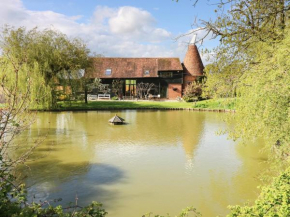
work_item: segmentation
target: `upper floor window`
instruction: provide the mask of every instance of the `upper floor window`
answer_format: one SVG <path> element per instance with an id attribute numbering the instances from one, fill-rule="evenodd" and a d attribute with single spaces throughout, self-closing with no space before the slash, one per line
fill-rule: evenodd
<path id="1" fill-rule="evenodd" d="M 160 77 L 166 78 L 169 78 L 173 77 L 173 72 L 160 72 L 159 76 L 160 74 Z"/>
<path id="2" fill-rule="evenodd" d="M 106 69 L 105 74 L 106 75 L 111 75 L 112 73 L 112 69 Z"/>
<path id="3" fill-rule="evenodd" d="M 149 75 L 150 73 L 150 71 L 149 70 L 145 70 L 144 73 L 144 75 Z"/>

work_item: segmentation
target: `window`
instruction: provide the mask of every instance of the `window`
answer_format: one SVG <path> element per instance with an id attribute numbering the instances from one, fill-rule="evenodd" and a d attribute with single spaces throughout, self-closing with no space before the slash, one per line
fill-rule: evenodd
<path id="1" fill-rule="evenodd" d="M 160 77 L 166 78 L 170 78 L 173 77 L 173 73 L 171 72 L 160 72 Z"/>
<path id="2" fill-rule="evenodd" d="M 112 69 L 106 69 L 105 74 L 106 75 L 111 75 L 112 73 Z"/>
<path id="3" fill-rule="evenodd" d="M 126 80 L 125 84 L 126 82 L 126 85 L 133 84 L 131 85 L 136 85 L 136 80 Z"/>
<path id="4" fill-rule="evenodd" d="M 125 83 L 126 84 L 125 89 L 125 96 L 135 96 L 136 94 L 136 80 L 126 80 Z"/>
<path id="5" fill-rule="evenodd" d="M 144 75 L 149 75 L 150 73 L 150 71 L 149 70 L 145 70 L 144 73 Z"/>

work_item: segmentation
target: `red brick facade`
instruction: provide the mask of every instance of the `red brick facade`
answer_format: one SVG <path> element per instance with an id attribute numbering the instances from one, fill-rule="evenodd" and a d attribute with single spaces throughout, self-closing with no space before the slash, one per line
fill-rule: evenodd
<path id="1" fill-rule="evenodd" d="M 188 85 L 193 82 L 196 78 L 195 76 L 189 75 L 184 75 L 183 80 L 183 85 L 182 86 L 183 92 L 186 87 Z"/>
<path id="2" fill-rule="evenodd" d="M 191 75 L 194 76 L 202 76 L 204 67 L 196 45 L 192 44 L 191 43 L 188 47 L 188 50 L 185 57 L 184 62 L 184 70 L 185 74 Z"/>
<path id="3" fill-rule="evenodd" d="M 168 84 L 167 93 L 168 100 L 169 99 L 176 99 L 178 97 L 182 97 L 182 84 Z"/>
<path id="4" fill-rule="evenodd" d="M 190 44 L 188 47 L 188 49 L 185 57 L 184 60 L 183 68 L 184 68 L 183 87 L 183 91 L 189 83 L 193 82 L 197 77 L 203 76 L 204 65 L 203 64 L 199 53 L 196 45 L 194 44 Z"/>
<path id="5" fill-rule="evenodd" d="M 124 97 L 128 88 L 131 90 L 130 95 L 136 96 L 136 85 L 142 82 L 147 83 L 154 83 L 157 88 L 158 86 L 158 91 L 155 91 L 154 95 L 161 95 L 161 98 L 174 99 L 178 97 L 182 97 L 184 90 L 188 84 L 194 81 L 198 77 L 203 76 L 203 71 L 204 67 L 197 48 L 195 44 L 190 44 L 184 59 L 184 63 L 182 65 L 179 58 L 115 58 L 111 57 L 93 58 L 93 67 L 86 72 L 86 78 L 101 78 L 103 82 L 111 87 L 114 79 L 122 79 L 127 86 L 124 85 Z M 135 84 L 129 83 L 133 81 Z"/>

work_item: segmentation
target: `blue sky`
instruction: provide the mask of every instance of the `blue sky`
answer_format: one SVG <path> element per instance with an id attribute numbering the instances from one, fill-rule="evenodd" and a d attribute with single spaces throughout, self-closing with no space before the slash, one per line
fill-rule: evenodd
<path id="1" fill-rule="evenodd" d="M 182 61 L 186 51 L 187 44 L 192 36 L 183 37 L 177 41 L 173 40 L 178 36 L 188 32 L 196 27 L 192 25 L 195 19 L 202 19 L 207 20 L 215 17 L 214 11 L 215 7 L 206 0 L 201 0 L 197 6 L 193 7 L 194 1 L 188 0 L 180 0 L 178 3 L 171 0 L 141 0 L 137 1 L 129 0 L 0 0 L 0 25 L 25 26 L 29 29 L 38 26 L 40 29 L 45 28 L 53 28 L 59 30 L 71 37 L 80 37 L 87 43 L 92 52 L 109 56 L 139 57 L 174 56 L 180 57 Z M 206 40 L 200 48 L 211 48 L 217 45 L 217 41 Z M 201 31 L 199 35 L 204 34 Z"/>

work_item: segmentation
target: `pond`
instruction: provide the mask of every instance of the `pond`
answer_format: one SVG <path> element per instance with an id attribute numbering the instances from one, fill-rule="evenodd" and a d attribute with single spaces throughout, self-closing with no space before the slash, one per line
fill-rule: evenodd
<path id="1" fill-rule="evenodd" d="M 265 157 L 258 153 L 261 144 L 255 145 L 241 146 L 227 139 L 227 135 L 217 135 L 217 131 L 227 128 L 222 119 L 228 114 L 220 113 L 185 111 L 139 111 L 123 110 L 116 113 L 127 121 L 127 125 L 109 125 L 108 120 L 115 115 L 116 111 L 104 111 L 45 113 L 39 113 L 36 121 L 29 131 L 24 133 L 23 139 L 39 138 L 42 142 L 40 146 L 35 150 L 32 161 L 28 163 L 29 169 L 23 169 L 22 174 L 27 176 L 25 182 L 29 188 L 29 196 L 35 200 L 44 200 L 62 198 L 61 204 L 66 205 L 78 198 L 78 204 L 85 205 L 93 201 L 101 202 L 112 217 L 116 216 L 120 217 L 139 216 L 151 212 L 162 215 L 169 213 L 173 216 L 179 213 L 184 207 L 193 206 L 206 217 L 228 214 L 227 205 L 243 204 L 248 201 L 253 201 L 259 192 L 256 186 L 260 184 L 257 176 L 266 168 Z"/>

